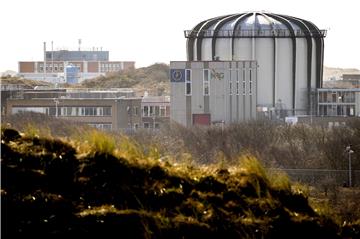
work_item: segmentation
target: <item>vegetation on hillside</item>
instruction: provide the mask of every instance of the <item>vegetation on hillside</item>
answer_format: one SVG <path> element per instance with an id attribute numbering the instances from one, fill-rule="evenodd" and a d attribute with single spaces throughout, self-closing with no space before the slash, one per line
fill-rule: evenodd
<path id="1" fill-rule="evenodd" d="M 89 79 L 77 84 L 58 84 L 58 87 L 81 88 L 133 88 L 137 95 L 142 96 L 146 90 L 151 95 L 170 95 L 169 72 L 169 65 L 162 63 L 157 63 L 144 68 L 130 69 L 117 72 L 109 73 L 104 76 L 100 76 L 93 79 Z M 36 86 L 44 86 L 55 87 L 51 83 L 39 81 L 24 79 L 19 77 L 3 76 L 1 79 L 1 84 L 16 84 L 25 86 L 27 88 L 33 88 Z"/>
<path id="2" fill-rule="evenodd" d="M 170 156 L 163 157 L 156 148 L 148 147 L 146 151 L 142 146 L 124 136 L 111 136 L 94 130 L 84 133 L 76 140 L 67 140 L 20 133 L 10 128 L 1 128 L 1 165 L 2 175 L 1 199 L 3 219 L 2 224 L 2 234 L 7 238 L 43 238 L 71 236 L 113 237 L 116 235 L 122 238 L 294 238 L 356 238 L 359 234 L 359 227 L 354 224 L 339 225 L 321 210 L 310 205 L 306 194 L 301 187 L 292 185 L 285 175 L 268 174 L 252 155 L 244 155 L 234 160 L 233 167 L 228 167 L 224 164 L 198 167 L 188 164 L 180 164 Z"/>
<path id="3" fill-rule="evenodd" d="M 118 72 L 110 73 L 105 76 L 101 76 L 96 78 L 83 81 L 80 85 L 87 88 L 134 88 L 134 89 L 138 95 L 143 95 L 144 91 L 148 91 L 150 95 L 169 95 L 169 66 L 165 64 L 161 63 L 157 63 L 150 66 L 136 69 L 130 69 Z"/>
<path id="4" fill-rule="evenodd" d="M 330 80 L 333 76 L 335 79 L 339 79 L 344 74 L 360 74 L 360 70 L 355 68 L 346 68 L 330 67 L 324 66 L 323 79 L 325 81 Z"/>
<path id="5" fill-rule="evenodd" d="M 25 79 L 18 77 L 13 77 L 9 75 L 7 76 L 2 76 L 0 79 L 1 85 L 21 85 L 26 89 L 32 89 L 36 86 L 46 86 L 51 87 L 54 85 L 48 82 L 33 80 Z"/>

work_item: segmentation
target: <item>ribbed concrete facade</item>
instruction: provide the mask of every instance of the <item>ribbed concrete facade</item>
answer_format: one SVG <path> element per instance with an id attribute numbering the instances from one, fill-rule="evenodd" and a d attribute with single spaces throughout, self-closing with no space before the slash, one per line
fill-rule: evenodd
<path id="1" fill-rule="evenodd" d="M 294 17 L 263 12 L 249 12 L 217 17 L 203 21 L 190 30 L 184 31 L 187 39 L 187 61 L 209 61 L 216 60 L 227 61 L 250 60 L 256 61 L 258 65 L 257 72 L 258 87 L 257 92 L 257 103 L 259 107 L 275 108 L 281 105 L 282 109 L 286 110 L 288 115 L 299 114 L 308 114 L 310 106 L 310 95 L 311 89 L 322 87 L 324 40 L 326 30 L 319 30 L 312 22 Z"/>

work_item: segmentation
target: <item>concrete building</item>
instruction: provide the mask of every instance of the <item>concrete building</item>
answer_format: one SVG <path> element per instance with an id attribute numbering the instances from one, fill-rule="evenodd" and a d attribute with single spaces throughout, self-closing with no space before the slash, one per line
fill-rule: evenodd
<path id="1" fill-rule="evenodd" d="M 116 89 L 80 89 L 68 88 L 50 89 L 46 88 L 26 89 L 20 86 L 10 88 L 3 87 L 2 96 L 8 96 L 2 100 L 2 116 L 9 116 L 16 113 L 28 111 L 42 113 L 50 116 L 84 123 L 100 129 L 111 130 L 123 130 L 127 132 L 141 128 L 158 129 L 168 125 L 170 121 L 170 96 L 152 96 L 136 97 L 135 92 L 131 89 L 126 88 Z"/>
<path id="2" fill-rule="evenodd" d="M 360 88 L 346 89 L 326 88 L 317 89 L 316 97 L 318 102 L 317 107 L 317 115 L 320 116 L 345 116 L 349 117 L 360 116 Z"/>
<path id="3" fill-rule="evenodd" d="M 343 74 L 342 77 L 342 81 L 346 83 L 351 84 L 351 87 L 356 88 L 360 88 L 360 74 Z"/>
<path id="4" fill-rule="evenodd" d="M 6 103 L 8 99 L 13 99 L 20 98 L 22 97 L 22 93 L 26 88 L 26 86 L 24 85 L 19 85 L 1 84 L 1 117 L 2 117 L 6 116 L 7 110 L 7 105 Z"/>
<path id="5" fill-rule="evenodd" d="M 257 65 L 255 61 L 177 61 L 170 63 L 171 72 L 171 119 L 185 126 L 197 125 L 226 124 L 243 120 L 256 119 L 257 97 Z"/>
<path id="6" fill-rule="evenodd" d="M 116 72 L 123 70 L 135 68 L 135 62 L 119 61 L 54 61 L 46 62 L 46 68 L 44 61 L 32 61 L 30 62 L 19 62 L 19 71 L 18 76 L 28 79 L 35 80 L 40 80 L 57 83 L 63 83 L 67 81 L 65 72 L 66 66 L 71 65 L 75 66 L 78 70 L 78 74 L 77 77 L 79 82 L 80 82 L 86 79 L 94 78 L 107 73 Z"/>
<path id="7" fill-rule="evenodd" d="M 164 126 L 169 124 L 170 120 L 170 97 L 168 96 L 150 96 L 146 95 L 142 98 L 141 102 L 142 120 L 142 126 L 139 126 L 148 129 L 158 129 L 163 127 Z"/>
<path id="8" fill-rule="evenodd" d="M 341 89 L 356 88 L 360 88 L 360 74 L 344 74 L 339 78 L 341 79 L 337 79 L 324 81 L 323 86 L 323 88 L 334 88 Z"/>
<path id="9" fill-rule="evenodd" d="M 41 113 L 51 116 L 81 122 L 100 129 L 111 130 L 127 130 L 135 128 L 141 124 L 141 116 L 140 112 L 141 106 L 141 97 L 134 97 L 134 92 L 129 89 L 97 90 L 91 90 L 87 89 L 83 90 L 70 89 L 66 90 L 60 89 L 58 90 L 35 90 L 23 92 L 21 97 L 8 99 L 6 110 L 8 115 L 29 111 Z"/>
<path id="10" fill-rule="evenodd" d="M 135 61 L 109 61 L 109 51 L 95 50 L 82 50 L 72 51 L 66 50 L 46 51 L 46 46 L 44 43 L 44 59 L 41 61 L 20 61 L 18 64 L 18 76 L 33 80 L 41 80 L 56 83 L 74 83 L 74 78 L 78 78 L 75 82 L 80 82 L 86 79 L 94 78 L 109 73 L 128 69 L 135 68 Z M 77 68 L 76 75 L 72 76 L 70 81 L 66 70 L 69 65 Z"/>
<path id="11" fill-rule="evenodd" d="M 348 81 L 358 81 L 356 82 L 360 81 L 360 74 L 343 74 L 342 77 L 343 80 Z"/>
<path id="12" fill-rule="evenodd" d="M 215 61 L 226 62 L 247 61 L 256 62 L 256 87 L 254 92 L 256 96 L 256 104 L 254 108 L 264 112 L 271 112 L 276 108 L 280 107 L 283 113 L 282 117 L 293 115 L 309 114 L 311 106 L 311 91 L 322 86 L 324 44 L 325 30 L 319 30 L 314 24 L 309 21 L 290 16 L 261 12 L 248 12 L 240 14 L 235 14 L 217 17 L 202 21 L 192 29 L 184 32 L 187 39 L 187 62 L 207 62 Z M 181 116 L 175 116 L 184 110 L 175 104 L 177 95 L 172 93 L 172 110 L 176 120 Z M 214 120 L 220 119 L 226 123 L 233 122 L 228 115 L 224 118 L 215 116 Z M 224 78 L 229 81 L 229 73 Z M 228 109 L 229 105 L 221 107 Z M 245 114 L 250 115 L 244 108 Z M 247 117 L 240 119 L 239 120 L 248 119 Z M 190 125 L 188 119 L 186 125 Z M 183 119 L 187 116 L 181 115 Z M 184 120 L 179 121 L 184 124 Z"/>

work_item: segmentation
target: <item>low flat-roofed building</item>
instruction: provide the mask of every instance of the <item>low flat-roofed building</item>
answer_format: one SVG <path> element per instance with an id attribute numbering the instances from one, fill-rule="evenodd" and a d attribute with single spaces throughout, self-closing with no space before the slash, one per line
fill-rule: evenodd
<path id="1" fill-rule="evenodd" d="M 157 129 L 161 128 L 165 125 L 168 125 L 170 121 L 170 97 L 168 96 L 149 96 L 145 95 L 142 99 L 141 103 L 142 119 L 142 127 L 145 128 Z"/>
<path id="2" fill-rule="evenodd" d="M 317 106 L 317 116 L 347 116 L 349 117 L 360 116 L 360 88 L 347 89 L 327 88 L 320 88 L 316 90 Z"/>
<path id="3" fill-rule="evenodd" d="M 87 89 L 77 90 L 72 89 L 63 91 L 52 89 L 54 90 L 40 91 L 33 90 L 28 92 L 23 92 L 22 97 L 16 98 L 8 99 L 6 103 L 6 114 L 9 115 L 29 111 L 41 113 L 54 117 L 58 117 L 64 119 L 68 119 L 90 125 L 97 128 L 109 130 L 126 130 L 135 128 L 141 125 L 141 116 L 140 112 L 141 106 L 141 97 L 134 97 L 132 89 L 104 90 L 91 90 Z"/>
<path id="4" fill-rule="evenodd" d="M 80 82 L 84 80 L 94 78 L 109 73 L 123 71 L 121 70 L 134 69 L 135 67 L 135 61 L 76 61 L 72 60 L 70 61 L 47 61 L 46 63 L 43 61 L 21 61 L 17 64 L 19 64 L 18 76 L 21 77 L 32 80 L 41 80 L 56 83 L 62 83 L 67 82 L 67 74 L 66 69 L 70 66 L 77 68 L 76 75 L 77 81 Z"/>

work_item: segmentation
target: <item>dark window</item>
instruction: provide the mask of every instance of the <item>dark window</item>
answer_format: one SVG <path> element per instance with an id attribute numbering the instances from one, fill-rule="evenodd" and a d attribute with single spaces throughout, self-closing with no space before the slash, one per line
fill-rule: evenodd
<path id="1" fill-rule="evenodd" d="M 111 107 L 104 107 L 103 110 L 103 115 L 106 116 L 111 116 Z"/>

